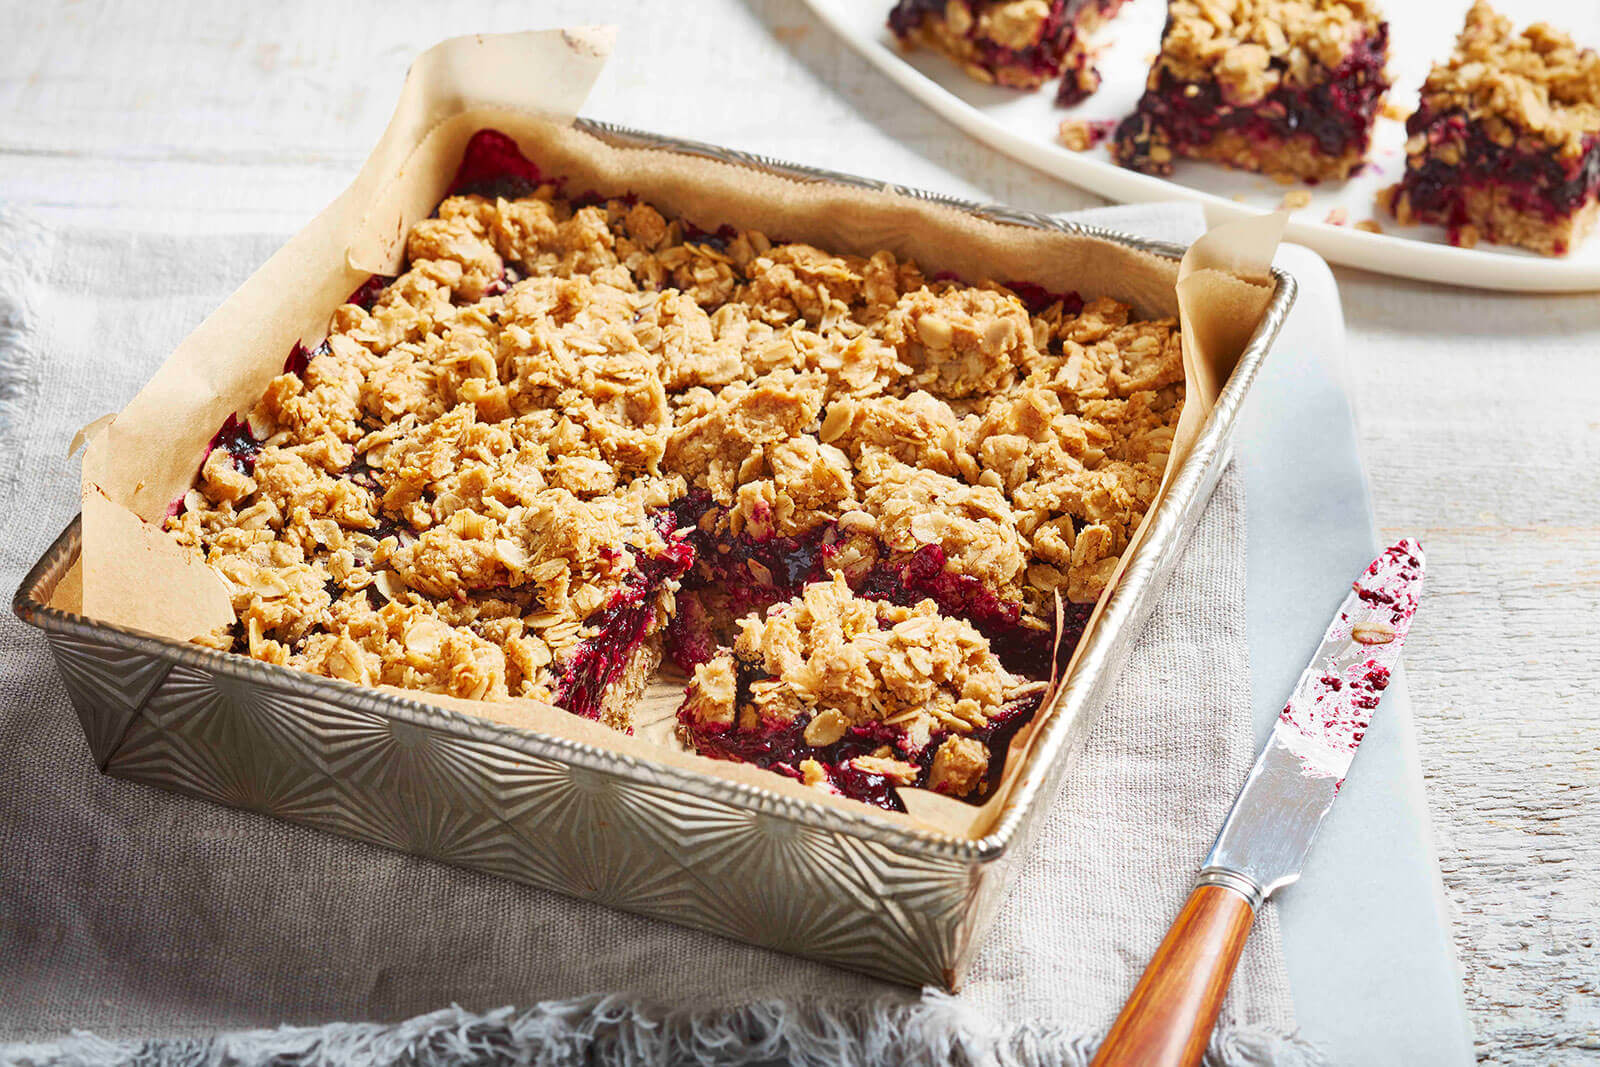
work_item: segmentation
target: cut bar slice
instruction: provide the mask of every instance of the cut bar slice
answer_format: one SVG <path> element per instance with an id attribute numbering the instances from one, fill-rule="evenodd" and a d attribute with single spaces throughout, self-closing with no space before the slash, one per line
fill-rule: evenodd
<path id="1" fill-rule="evenodd" d="M 812 584 L 795 598 L 742 621 L 733 649 L 723 648 L 696 670 L 679 713 L 680 731 L 686 742 L 705 755 L 750 762 L 827 791 L 903 811 L 897 787 L 913 786 L 971 799 L 982 797 L 996 782 L 1011 737 L 1035 713 L 1047 685 L 1007 672 L 980 632 L 967 622 L 942 615 L 930 599 L 908 607 L 856 596 L 841 574 Z"/>
<path id="2" fill-rule="evenodd" d="M 1381 193 L 1382 204 L 1403 223 L 1421 222 L 1447 226 L 1452 243 L 1470 246 L 1479 239 L 1522 247 L 1548 255 L 1565 255 L 1580 242 L 1595 222 L 1600 181 L 1600 54 L 1576 46 L 1568 36 L 1542 23 L 1516 34 L 1512 22 L 1481 2 L 1472 7 L 1450 60 L 1434 65 L 1422 89 L 1420 108 L 1408 119 L 1407 169 L 1400 183 Z"/>
<path id="3" fill-rule="evenodd" d="M 1374 123 L 1387 88 L 1388 27 L 1372 0 L 1171 0 L 1161 48 L 1136 111 L 1119 125 L 1112 148 L 1113 158 L 1122 166 L 1152 174 L 1169 174 L 1176 156 L 1200 159 L 1272 175 L 1316 181 L 1345 179 L 1367 158 Z"/>
<path id="4" fill-rule="evenodd" d="M 1056 101 L 1065 106 L 1081 101 L 1100 85 L 1088 38 L 1106 20 L 1113 16 L 1125 0 L 898 0 L 887 21 L 897 38 L 908 46 L 922 45 L 949 55 L 977 80 L 1020 89 L 1035 89 L 1058 75 L 1063 77 Z"/>

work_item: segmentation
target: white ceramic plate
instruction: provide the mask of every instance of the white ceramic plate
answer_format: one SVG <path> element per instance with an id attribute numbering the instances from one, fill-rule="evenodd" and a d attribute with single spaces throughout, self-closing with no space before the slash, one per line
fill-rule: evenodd
<path id="1" fill-rule="evenodd" d="M 1315 249 L 1330 261 L 1398 276 L 1489 289 L 1533 291 L 1600 290 L 1600 233 L 1567 257 L 1552 258 L 1486 245 L 1473 249 L 1452 248 L 1440 227 L 1401 227 L 1390 217 L 1380 217 L 1373 201 L 1377 190 L 1396 181 L 1404 169 L 1403 123 L 1380 117 L 1369 167 L 1345 183 L 1287 187 L 1260 176 L 1193 161 L 1180 161 L 1171 180 L 1139 174 L 1113 165 L 1104 144 L 1085 152 L 1072 152 L 1055 142 L 1057 126 L 1066 117 L 1114 122 L 1132 111 L 1159 43 L 1166 5 L 1162 0 L 1130 0 L 1100 37 L 1106 45 L 1097 63 L 1104 79 L 1101 88 L 1085 102 L 1069 110 L 1053 106 L 1055 82 L 1030 94 L 979 84 L 942 56 L 928 50 L 902 51 L 884 25 L 892 0 L 806 0 L 824 22 L 910 94 L 962 130 L 1014 158 L 1114 201 L 1129 202 L 1186 199 L 1201 201 L 1213 220 L 1277 209 L 1291 188 L 1309 191 L 1312 203 L 1294 213 L 1285 238 Z M 1410 110 L 1431 61 L 1448 54 L 1470 0 L 1390 0 L 1392 101 Z M 1600 5 L 1573 4 L 1568 0 L 1522 0 L 1510 9 L 1523 22 L 1546 17 L 1584 42 L 1600 42 Z M 1355 231 L 1355 222 L 1376 217 L 1385 233 Z M 1329 224 L 1330 213 L 1344 215 L 1344 225 Z"/>

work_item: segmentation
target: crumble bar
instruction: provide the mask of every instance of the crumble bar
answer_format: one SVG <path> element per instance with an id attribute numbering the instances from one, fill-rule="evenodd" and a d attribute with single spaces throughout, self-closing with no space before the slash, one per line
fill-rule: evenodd
<path id="1" fill-rule="evenodd" d="M 1083 101 L 1099 87 L 1100 79 L 1088 39 L 1119 10 L 1125 0 L 898 0 L 887 21 L 896 38 L 907 47 L 921 45 L 949 56 L 976 80 L 1032 91 L 1054 77 L 1062 77 L 1055 102 L 1064 107 Z"/>
<path id="2" fill-rule="evenodd" d="M 298 347 L 255 408 L 221 427 L 192 487 L 165 523 L 172 536 L 201 555 L 229 590 L 238 622 L 204 643 L 325 676 L 488 700 L 532 697 L 626 731 L 632 706 L 665 653 L 695 677 L 683 718 L 687 737 L 707 754 L 738 757 L 751 744 L 737 715 L 716 732 L 694 727 L 740 656 L 771 650 L 761 692 L 793 692 L 811 723 L 834 711 L 873 734 L 871 750 L 808 741 L 823 776 L 787 761 L 802 779 L 894 808 L 901 780 L 976 797 L 975 763 L 998 766 L 996 723 L 1027 721 L 1054 663 L 1059 596 L 1069 651 L 1157 490 L 1182 404 L 1183 368 L 1176 320 L 1139 321 L 1116 301 L 932 277 L 887 252 L 849 257 L 747 231 L 702 231 L 639 200 L 566 196 L 556 184 L 498 177 L 459 189 L 409 233 L 405 273 L 365 285 L 333 314 L 329 335 L 312 353 Z M 780 632 L 815 656 L 851 618 L 851 648 L 879 641 L 862 629 L 870 615 L 896 655 L 850 681 L 872 691 L 856 706 L 778 651 Z M 485 154 L 516 152 L 507 138 L 477 134 L 462 173 L 480 172 Z M 918 758 L 940 729 L 951 732 L 910 777 L 880 760 Z"/>
<path id="3" fill-rule="evenodd" d="M 1005 671 L 983 636 L 968 622 L 942 614 L 931 599 L 905 607 L 857 595 L 842 573 L 808 585 L 798 597 L 741 620 L 735 643 L 696 668 L 679 716 L 683 731 L 697 750 L 751 762 L 834 792 L 886 802 L 891 787 L 916 785 L 958 797 L 980 796 L 992 786 L 991 752 L 1003 753 L 1013 733 L 1032 716 L 1047 685 Z"/>
<path id="4" fill-rule="evenodd" d="M 1372 0 L 1171 0 L 1161 46 L 1136 110 L 1118 126 L 1111 155 L 1122 166 L 1152 174 L 1170 174 L 1175 157 L 1200 159 L 1276 176 L 1312 180 L 1343 180 L 1362 164 L 1368 154 L 1373 126 L 1387 90 L 1388 25 Z"/>
<path id="5" fill-rule="evenodd" d="M 1600 203 L 1600 56 L 1544 22 L 1517 33 L 1511 21 L 1480 1 L 1471 8 L 1449 61 L 1433 65 L 1421 93 L 1421 107 L 1407 120 L 1407 167 L 1401 182 L 1381 194 L 1381 205 L 1403 224 L 1418 222 L 1446 226 L 1452 243 L 1469 246 L 1480 240 L 1515 245 L 1548 255 L 1565 255 L 1580 243 L 1594 224 Z"/>

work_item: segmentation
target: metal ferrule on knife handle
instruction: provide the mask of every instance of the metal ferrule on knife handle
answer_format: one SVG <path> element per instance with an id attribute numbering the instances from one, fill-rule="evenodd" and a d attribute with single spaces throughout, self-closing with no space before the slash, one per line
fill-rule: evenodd
<path id="1" fill-rule="evenodd" d="M 1195 887 L 1215 886 L 1232 890 L 1240 895 L 1249 905 L 1253 912 L 1259 909 L 1266 896 L 1264 889 L 1247 875 L 1224 868 L 1203 868 L 1195 880 Z"/>
<path id="2" fill-rule="evenodd" d="M 1093 1067 L 1193 1065 L 1201 1060 L 1257 909 L 1274 891 L 1297 880 L 1315 834 L 1334 799 L 1394 670 L 1418 603 L 1424 567 L 1421 545 L 1407 538 L 1381 553 L 1355 582 L 1285 706 L 1200 871 L 1193 891 L 1151 960 L 1094 1059 Z"/>

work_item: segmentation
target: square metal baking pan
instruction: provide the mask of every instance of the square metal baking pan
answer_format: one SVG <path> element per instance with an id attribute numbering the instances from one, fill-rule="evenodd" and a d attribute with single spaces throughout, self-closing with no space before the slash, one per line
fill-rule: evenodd
<path id="1" fill-rule="evenodd" d="M 108 774 L 204 798 L 909 984 L 957 986 L 1117 672 L 1221 474 L 1242 403 L 1295 297 L 1294 278 L 1274 268 L 1271 301 L 1106 606 L 1022 771 L 1008 806 L 986 837 L 955 838 L 820 804 L 559 738 L 541 736 L 404 698 L 109 625 L 48 605 L 80 554 L 79 522 L 74 520 L 26 576 L 12 603 L 18 618 L 44 631 L 98 767 Z M 806 182 L 840 183 L 935 202 L 996 223 L 1090 235 L 1176 261 L 1185 249 L 1002 208 L 579 119 L 578 128 L 614 146 L 652 148 L 697 155 Z"/>

